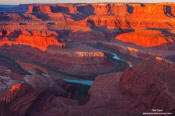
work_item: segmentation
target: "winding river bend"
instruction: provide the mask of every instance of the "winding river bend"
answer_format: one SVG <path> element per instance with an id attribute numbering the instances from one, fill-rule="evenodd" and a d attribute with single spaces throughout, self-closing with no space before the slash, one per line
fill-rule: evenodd
<path id="1" fill-rule="evenodd" d="M 64 79 L 65 81 L 70 83 L 79 84 L 90 86 L 92 85 L 94 81 L 92 80 L 83 80 L 85 81 L 81 80 L 74 80 L 68 79 Z M 113 60 L 122 62 L 127 63 L 129 67 L 132 67 L 132 64 L 129 63 L 123 59 L 120 58 L 116 55 L 118 54 L 113 53 L 111 57 Z"/>
<path id="2" fill-rule="evenodd" d="M 116 60 L 120 60 L 119 61 L 127 63 L 129 66 L 129 67 L 133 67 L 133 65 L 125 60 L 120 58 L 114 53 L 113 52 L 113 57 L 112 58 Z"/>

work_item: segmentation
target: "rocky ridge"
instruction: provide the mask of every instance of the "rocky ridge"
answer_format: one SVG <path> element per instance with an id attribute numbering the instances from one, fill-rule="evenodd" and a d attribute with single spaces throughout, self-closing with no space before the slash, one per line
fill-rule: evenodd
<path id="1" fill-rule="evenodd" d="M 16 116 L 18 115 L 23 116 L 27 115 L 32 116 L 38 116 L 42 115 L 47 116 L 54 115 L 52 116 L 61 115 L 67 116 L 80 115 L 91 116 L 95 115 L 99 116 L 103 114 L 111 116 L 115 116 L 116 114 L 124 116 L 140 116 L 144 112 L 148 111 L 149 112 L 156 108 L 160 109 L 164 112 L 174 113 L 174 99 L 173 92 L 174 76 L 173 78 L 174 70 L 174 65 L 168 63 L 162 60 L 155 60 L 151 59 L 137 64 L 132 68 L 128 68 L 125 72 L 113 73 L 98 76 L 89 91 L 89 98 L 84 105 L 80 105 L 77 100 L 74 100 L 64 94 L 60 94 L 61 92 L 58 88 L 52 89 L 41 88 L 37 87 L 35 89 L 29 85 L 25 83 L 21 84 L 19 83 L 12 86 L 3 93 L 1 93 L 0 101 L 1 109 L 1 115 L 3 116 L 7 115 L 6 112 L 10 116 Z M 150 64 L 153 67 L 149 70 L 144 70 L 150 68 Z M 60 83 L 58 86 L 62 83 L 60 79 Z M 25 100 L 29 98 L 31 100 Z"/>

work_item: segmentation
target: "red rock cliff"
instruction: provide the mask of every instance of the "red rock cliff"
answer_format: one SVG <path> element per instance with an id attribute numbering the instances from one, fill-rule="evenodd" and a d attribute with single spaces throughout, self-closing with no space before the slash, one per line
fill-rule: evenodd
<path id="1" fill-rule="evenodd" d="M 165 37 L 164 34 L 163 36 L 161 32 L 152 30 L 137 30 L 134 32 L 126 33 L 118 35 L 118 36 L 115 38 L 124 42 L 132 43 L 140 46 L 147 47 L 153 47 L 158 46 L 160 45 L 174 42 L 174 40 L 170 37 Z"/>
<path id="2" fill-rule="evenodd" d="M 67 46 L 63 43 L 61 43 L 57 41 L 54 37 L 49 37 L 33 36 L 25 36 L 21 35 L 15 40 L 17 41 L 9 41 L 8 38 L 3 38 L 3 40 L 0 40 L 0 46 L 2 46 L 6 44 L 10 46 L 13 45 L 25 45 L 40 49 L 42 51 L 46 51 L 48 47 L 48 46 L 52 46 L 53 45 L 57 46 L 61 48 L 65 48 Z"/>
<path id="3" fill-rule="evenodd" d="M 153 108 L 157 108 L 161 109 L 165 111 L 170 111 L 170 112 L 174 109 L 175 105 L 175 91 L 174 86 L 175 80 L 174 75 L 175 77 L 175 66 L 161 60 L 148 60 L 137 64 L 132 68 L 127 69 L 123 74 L 120 81 L 121 89 L 123 93 L 127 94 L 132 96 L 139 101 L 137 106 L 146 108 L 149 112 Z"/>

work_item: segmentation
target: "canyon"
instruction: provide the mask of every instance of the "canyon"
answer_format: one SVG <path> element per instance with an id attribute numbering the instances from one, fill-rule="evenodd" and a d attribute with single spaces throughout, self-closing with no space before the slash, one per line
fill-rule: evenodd
<path id="1" fill-rule="evenodd" d="M 175 82 L 175 65 L 174 67 L 175 59 L 175 4 L 171 3 L 93 3 L 89 4 L 83 3 L 75 4 L 25 4 L 17 5 L 12 7 L 0 8 L 0 116 L 97 116 L 116 116 L 116 114 L 120 116 L 139 116 L 148 112 L 157 113 L 151 109 L 160 109 L 162 113 L 168 113 L 173 116 L 175 112 L 175 100 L 174 94 L 175 90 L 173 86 Z"/>

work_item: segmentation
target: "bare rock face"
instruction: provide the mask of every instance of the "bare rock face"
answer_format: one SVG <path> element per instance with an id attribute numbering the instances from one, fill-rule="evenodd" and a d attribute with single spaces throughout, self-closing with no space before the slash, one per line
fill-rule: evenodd
<path id="1" fill-rule="evenodd" d="M 7 29 L 7 36 L 11 33 L 18 33 L 17 31 L 21 30 L 23 32 L 25 29 L 30 31 L 31 33 L 35 30 L 41 31 L 45 30 L 48 32 L 51 30 L 69 30 L 71 33 L 66 36 L 69 40 L 76 41 L 74 40 L 85 42 L 85 41 L 98 40 L 104 41 L 114 39 L 110 34 L 106 35 L 101 31 L 98 30 L 98 28 L 104 28 L 109 30 L 116 29 L 132 29 L 137 30 L 141 29 L 143 31 L 137 31 L 130 33 L 122 34 L 116 37 L 117 39 L 122 41 L 131 43 L 145 47 L 153 47 L 158 46 L 162 44 L 168 44 L 174 42 L 172 38 L 173 36 L 169 37 L 173 33 L 167 33 L 166 38 L 161 30 L 173 29 L 175 25 L 174 19 L 175 15 L 174 4 L 165 3 L 153 4 L 116 3 L 101 3 L 97 4 L 54 4 L 40 5 L 36 4 L 28 6 L 28 11 L 25 13 L 19 15 L 18 13 L 1 14 L 1 20 L 6 22 L 7 20 L 8 22 L 5 26 L 2 22 L 1 29 Z M 55 34 L 40 33 L 40 36 L 46 35 L 55 36 Z M 39 34 L 34 33 L 31 38 Z M 17 22 L 12 21 L 17 19 Z M 14 40 L 13 39 L 10 35 L 10 39 Z M 133 37 L 128 39 L 128 36 Z M 17 30 L 14 32 L 11 30 Z M 157 29 L 157 31 L 154 30 Z M 134 42 L 131 41 L 134 40 Z"/>
<path id="2" fill-rule="evenodd" d="M 71 109 L 74 107 L 78 106 L 78 102 L 75 100 L 70 99 L 62 97 L 57 97 L 53 95 L 47 94 L 44 95 L 35 102 L 30 110 L 29 109 L 28 115 L 31 116 L 55 116 L 59 115 L 66 116 L 66 115 L 69 111 Z"/>
<path id="3" fill-rule="evenodd" d="M 92 76 L 103 73 L 112 71 L 115 67 L 115 64 L 111 62 L 108 58 L 103 52 L 93 48 L 86 45 L 82 45 L 79 43 L 76 45 L 72 45 L 72 41 L 81 42 L 91 41 L 98 40 L 96 41 L 105 40 L 105 35 L 101 32 L 97 31 L 87 32 L 72 32 L 67 36 L 71 37 L 71 41 L 72 40 L 67 46 L 65 42 L 61 41 L 61 37 L 59 37 L 59 34 L 55 31 L 46 30 L 46 29 L 41 31 L 37 30 L 29 29 L 31 30 L 25 29 L 21 29 L 17 31 L 16 29 L 11 28 L 10 30 L 11 26 L 4 26 L 2 30 L 1 29 L 0 51 L 1 51 L 6 54 L 9 54 L 13 56 L 20 56 L 25 57 L 31 61 L 34 62 L 47 66 L 55 68 L 62 72 L 67 73 L 71 75 L 79 75 Z M 64 48 L 65 49 L 60 49 L 60 48 Z M 18 27 L 21 28 L 23 27 Z M 12 51 L 13 48 L 13 53 Z"/>
<path id="4" fill-rule="evenodd" d="M 165 111 L 173 111 L 175 107 L 175 99 L 174 95 L 175 91 L 174 87 L 175 79 L 175 66 L 164 61 L 160 60 L 154 61 L 156 60 L 148 60 L 141 63 L 136 64 L 133 68 L 130 68 L 125 71 L 122 76 L 120 81 L 121 91 L 126 94 L 129 95 L 133 96 L 134 98 L 138 100 L 138 107 L 145 106 L 143 107 L 149 111 L 151 111 L 151 109 L 161 109 Z"/>
<path id="5" fill-rule="evenodd" d="M 25 45 L 37 48 L 41 50 L 42 51 L 46 51 L 47 47 L 53 45 L 55 45 L 61 48 L 64 48 L 66 45 L 63 43 L 58 42 L 54 37 L 49 37 L 33 36 L 26 36 L 20 35 L 19 38 L 15 39 L 17 40 L 13 42 L 8 40 L 8 38 L 3 38 L 3 42 L 1 42 L 1 46 L 5 46 L 3 45 L 6 44 L 10 46 L 13 45 Z M 47 38 L 48 40 L 45 39 Z"/>
<path id="6" fill-rule="evenodd" d="M 102 112 L 107 115 L 114 116 L 115 114 L 116 113 L 122 115 L 138 115 L 136 109 L 132 106 L 134 102 L 133 99 L 132 99 L 127 96 L 122 94 L 120 90 L 120 86 L 119 81 L 120 83 L 120 78 L 122 74 L 121 72 L 117 73 L 112 73 L 99 76 L 96 78 L 94 83 L 90 89 L 89 92 L 90 99 L 88 103 L 85 106 L 92 108 L 92 111 L 95 115 L 97 112 L 97 114 Z M 104 110 L 101 109 L 106 109 Z M 110 112 L 112 113 L 109 113 Z"/>
<path id="7" fill-rule="evenodd" d="M 87 32 L 89 31 L 84 32 L 78 31 L 80 32 L 73 32 L 69 34 L 69 36 L 71 39 L 71 41 L 78 41 L 82 42 L 91 41 L 104 41 L 105 39 L 105 35 L 101 32 L 97 31 Z"/>
<path id="8" fill-rule="evenodd" d="M 68 116 L 80 115 L 87 116 L 103 115 L 116 116 L 116 114 L 123 116 L 140 116 L 143 112 L 150 111 L 153 109 L 161 109 L 166 112 L 173 112 L 174 108 L 174 84 L 175 66 L 171 64 L 167 63 L 163 60 L 147 60 L 142 63 L 138 63 L 132 68 L 127 69 L 123 74 L 122 72 L 116 73 L 111 73 L 98 76 L 95 80 L 89 91 L 89 99 L 85 105 L 79 105 L 77 100 L 69 99 L 72 97 L 68 92 L 70 88 L 68 84 L 63 81 L 58 81 L 57 85 L 49 90 L 44 88 L 35 87 L 35 89 L 29 85 L 24 83 L 24 84 L 19 83 L 15 84 L 3 93 L 1 94 L 0 99 L 0 110 L 1 116 L 41 116 L 55 116 L 59 115 Z M 3 77 L 7 80 L 10 79 Z"/>
<path id="9" fill-rule="evenodd" d="M 170 37 L 165 37 L 160 31 L 148 30 L 137 30 L 134 32 L 126 33 L 118 35 L 118 36 L 115 38 L 124 42 L 132 43 L 137 45 L 145 47 L 149 47 L 160 46 L 160 45 L 174 42 L 174 40 Z"/>
<path id="10" fill-rule="evenodd" d="M 53 4 L 51 5 L 31 5 L 28 7 L 28 11 L 26 13 L 30 14 L 33 13 L 48 13 L 46 14 L 52 13 L 56 13 L 60 12 L 65 13 L 72 13 L 73 14 L 78 13 L 77 9 L 78 8 L 73 5 L 65 4 Z"/>
<path id="11" fill-rule="evenodd" d="M 26 115 L 26 113 L 28 109 L 32 104 L 35 99 L 36 101 L 36 98 L 45 90 L 43 89 L 32 89 L 32 87 L 26 84 L 19 84 L 21 83 L 14 85 L 2 95 L 0 97 L 0 102 L 1 112 L 0 110 L 1 116 L 22 116 Z"/>
<path id="12" fill-rule="evenodd" d="M 115 91 L 119 89 L 119 85 L 117 85 L 118 81 L 119 83 L 120 77 L 122 74 L 121 72 L 118 73 L 114 73 L 102 75 L 97 77 L 94 82 L 89 91 L 90 99 L 89 103 L 92 102 L 92 106 L 93 104 L 94 106 L 96 101 L 98 103 L 99 101 L 104 102 L 99 104 L 105 104 L 105 102 L 113 101 L 112 99 L 118 96 L 118 92 L 120 91 Z"/>
<path id="13" fill-rule="evenodd" d="M 21 56 L 25 57 L 29 60 L 40 64 L 54 68 L 55 68 L 59 71 L 66 73 L 70 75 L 89 76 L 95 76 L 95 75 L 113 71 L 116 67 L 118 65 L 114 63 L 108 59 L 108 58 L 103 52 L 93 48 L 83 45 L 70 46 L 66 48 L 62 49 L 58 48 L 58 46 L 50 46 L 45 52 L 45 46 L 42 46 L 43 42 L 41 42 L 41 44 L 36 42 L 36 45 L 33 46 L 33 48 L 24 45 L 18 46 L 5 47 L 5 46 L 0 49 L 3 53 L 7 53 L 8 50 L 8 54 L 14 55 L 16 56 L 17 54 Z M 11 51 L 12 49 L 16 51 L 14 52 Z M 35 44 L 33 43 L 26 43 L 29 44 Z M 23 49 L 21 49 L 21 46 L 23 46 Z M 34 39 L 32 39 L 35 41 L 38 41 Z M 51 43 L 54 41 L 50 41 Z M 12 44 L 14 43 L 13 41 Z M 35 49 L 38 48 L 40 49 Z"/>
<path id="14" fill-rule="evenodd" d="M 120 83 L 120 76 L 123 74 L 120 72 L 118 73 L 111 73 L 98 76 L 95 80 L 89 91 L 89 101 L 84 105 L 80 106 L 76 106 L 69 110 L 70 111 L 66 114 L 69 116 L 79 115 L 88 116 L 98 116 L 103 115 L 108 116 L 116 116 L 116 114 L 120 116 L 139 116 L 140 114 L 140 112 L 136 110 L 133 104 L 135 103 L 134 99 L 133 99 L 126 95 L 123 95 L 120 90 L 120 86 L 119 81 Z"/>
<path id="15" fill-rule="evenodd" d="M 51 11 L 50 6 L 46 5 L 32 5 L 28 7 L 28 9 L 27 13 L 43 13 L 41 12 L 45 13 L 43 12 L 50 13 Z"/>
<path id="16" fill-rule="evenodd" d="M 148 60 L 141 63 L 136 64 L 133 68 L 128 69 L 122 73 L 117 73 L 107 74 L 97 77 L 89 91 L 89 95 L 90 99 L 85 105 L 78 109 L 74 109 L 68 114 L 81 114 L 81 111 L 86 112 L 92 115 L 100 115 L 103 111 L 103 114 L 112 116 L 116 114 L 132 116 L 140 116 L 144 112 L 150 112 L 154 109 L 159 109 L 163 111 L 163 112 L 167 112 L 174 113 L 175 102 L 174 95 L 174 72 L 175 68 L 174 65 L 167 63 L 163 60 Z"/>
<path id="17" fill-rule="evenodd" d="M 4 94 L 3 93 L 14 85 L 19 83 L 23 83 L 23 78 L 25 74 L 25 71 L 22 70 L 18 67 L 14 67 L 14 64 L 12 67 L 12 63 L 11 65 L 7 59 L 6 60 L 5 62 L 1 57 L 0 62 L 0 95 Z M 3 62 L 4 64 L 1 63 Z M 4 65 L 5 63 L 5 67 Z"/>
<path id="18" fill-rule="evenodd" d="M 116 27 L 125 28 L 165 28 L 163 27 L 171 28 L 171 26 L 164 22 L 169 19 L 174 17 L 174 4 L 135 4 L 117 3 L 106 4 L 102 3 L 103 4 L 94 4 L 93 6 L 95 10 L 93 11 L 96 13 L 96 17 L 100 16 L 102 18 L 95 18 L 98 19 L 98 20 L 92 20 L 97 23 L 94 23 L 96 24 L 105 24 L 102 22 L 106 22 L 104 20 L 105 16 L 102 15 L 109 14 L 110 14 L 109 18 L 105 20 L 108 22 L 111 27 L 111 22 L 116 22 L 114 23 L 113 23 L 113 27 L 118 26 Z M 164 19 L 164 21 L 157 21 L 158 18 Z M 170 20 L 169 24 L 174 25 L 174 22 Z M 112 20 L 111 21 L 115 15 L 116 19 Z M 99 23 L 96 22 L 99 22 L 97 21 L 100 20 Z"/>
<path id="19" fill-rule="evenodd" d="M 172 20 L 175 16 L 174 4 L 165 3 L 153 4 L 137 4 L 131 3 L 133 4 L 127 3 L 100 3 L 98 4 L 60 4 L 40 5 L 36 4 L 28 6 L 28 11 L 22 15 L 18 15 L 17 13 L 5 14 L 0 15 L 2 21 L 10 20 L 11 21 L 16 20 L 21 21 L 32 20 L 36 20 L 40 21 L 45 20 L 55 20 L 63 22 L 70 22 L 74 24 L 76 22 L 81 20 L 85 24 L 90 22 L 91 23 L 95 26 L 104 26 L 108 28 L 120 28 L 124 29 L 129 28 L 135 28 L 133 29 L 139 28 L 143 29 L 148 28 L 170 28 L 174 27 L 175 24 L 173 20 Z M 158 17 L 159 18 L 164 20 L 159 20 L 157 21 Z M 79 26 L 83 26 L 80 23 Z"/>
<path id="20" fill-rule="evenodd" d="M 71 85 L 60 79 L 61 80 L 54 81 L 52 85 L 48 86 L 47 86 L 46 79 L 42 78 L 37 75 L 33 81 L 28 84 L 24 81 L 24 82 L 17 80 L 13 80 L 11 76 L 15 76 L 11 74 L 12 72 L 9 68 L 2 66 L 0 66 L 0 116 L 27 116 L 25 115 L 35 116 L 36 113 L 37 115 L 38 116 L 42 115 L 45 116 L 49 116 L 51 113 L 57 115 L 55 114 L 59 113 L 63 114 L 62 110 L 67 110 L 65 109 L 71 108 L 79 103 L 75 100 L 70 99 L 74 92 L 71 87 Z M 39 80 L 43 82 L 36 82 L 36 80 Z M 31 74 L 29 78 L 33 78 Z M 25 78 L 24 76 L 24 80 L 26 80 Z M 50 89 L 45 89 L 48 88 Z M 61 97 L 56 97 L 59 96 Z M 38 114 L 39 111 L 39 115 Z"/>

